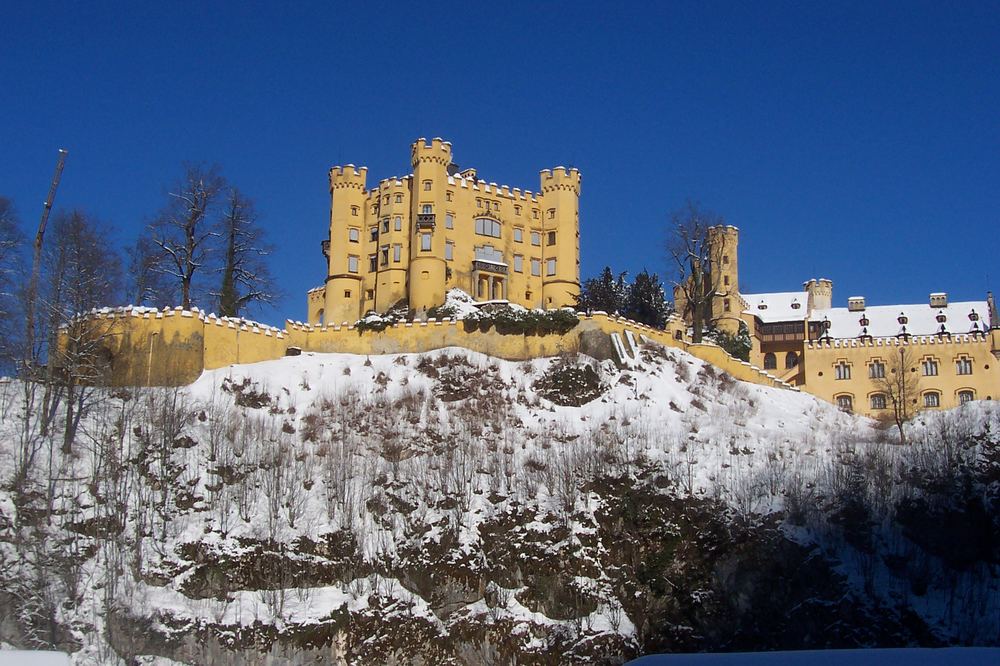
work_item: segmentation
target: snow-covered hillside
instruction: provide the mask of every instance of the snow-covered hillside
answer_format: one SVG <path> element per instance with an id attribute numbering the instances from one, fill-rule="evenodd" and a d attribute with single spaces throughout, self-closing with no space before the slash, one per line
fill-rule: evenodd
<path id="1" fill-rule="evenodd" d="M 617 663 L 645 652 L 958 643 L 996 644 L 1000 595 L 990 550 L 975 541 L 987 520 L 955 532 L 968 512 L 948 487 L 987 511 L 997 499 L 993 467 L 1000 413 L 992 403 L 972 403 L 955 412 L 927 415 L 911 425 L 911 447 L 898 447 L 892 432 L 800 393 L 744 384 L 677 350 L 644 347 L 641 367 L 624 371 L 577 356 L 512 363 L 454 348 L 421 355 L 356 356 L 311 354 L 214 371 L 185 388 L 94 391 L 68 445 L 60 418 L 42 435 L 37 416 L 43 400 L 14 381 L 0 386 L 3 488 L 0 492 L 0 587 L 10 614 L 0 638 L 24 647 L 53 644 L 73 652 L 76 663 L 115 663 L 116 656 L 156 655 L 188 663 L 304 663 L 315 658 L 352 663 Z M 922 520 L 932 530 L 956 529 L 929 537 L 915 530 Z M 941 552 L 941 539 L 959 544 L 954 553 Z"/>

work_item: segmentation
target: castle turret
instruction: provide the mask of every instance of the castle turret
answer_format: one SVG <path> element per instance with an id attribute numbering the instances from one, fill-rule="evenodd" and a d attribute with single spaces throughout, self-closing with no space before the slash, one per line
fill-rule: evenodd
<path id="1" fill-rule="evenodd" d="M 715 288 L 715 293 L 711 301 L 711 318 L 714 325 L 719 329 L 732 333 L 738 332 L 740 325 L 740 314 L 742 310 L 739 293 L 738 251 L 739 229 L 731 225 L 719 225 L 708 228 L 707 239 L 709 246 L 709 271 L 710 279 L 706 283 L 709 288 Z"/>
<path id="2" fill-rule="evenodd" d="M 803 284 L 803 288 L 808 293 L 807 302 L 807 309 L 810 314 L 815 310 L 830 309 L 832 306 L 832 292 L 833 284 L 830 279 L 811 279 Z"/>
<path id="3" fill-rule="evenodd" d="M 320 323 L 339 324 L 343 322 L 355 322 L 360 316 L 363 262 L 362 239 L 365 229 L 365 188 L 367 167 L 343 166 L 330 169 L 331 210 L 329 243 L 327 247 L 328 263 L 325 294 L 325 306 Z"/>
<path id="4" fill-rule="evenodd" d="M 578 230 L 581 177 L 577 168 L 557 167 L 553 170 L 542 170 L 540 204 L 543 216 L 542 225 L 542 303 L 545 308 L 556 308 L 575 305 L 580 291 L 579 264 L 579 237 Z"/>
<path id="5" fill-rule="evenodd" d="M 452 161 L 451 143 L 435 137 L 429 144 L 421 137 L 411 147 L 411 162 L 413 169 L 411 208 L 413 222 L 413 232 L 410 245 L 409 306 L 418 312 L 444 303 L 446 274 L 444 220 L 448 169 Z"/>

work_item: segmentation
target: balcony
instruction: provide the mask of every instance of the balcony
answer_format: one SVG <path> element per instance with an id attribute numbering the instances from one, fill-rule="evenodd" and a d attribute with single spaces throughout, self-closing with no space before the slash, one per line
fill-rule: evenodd
<path id="1" fill-rule="evenodd" d="M 508 274 L 508 266 L 504 264 L 487 261 L 477 260 L 473 260 L 473 271 L 480 271 L 504 275 Z"/>
<path id="2" fill-rule="evenodd" d="M 321 249 L 324 256 L 329 259 L 330 244 L 330 240 L 321 240 Z"/>
<path id="3" fill-rule="evenodd" d="M 435 227 L 435 214 L 420 213 L 416 217 L 416 228 L 418 231 L 423 230 L 429 230 L 433 231 Z"/>

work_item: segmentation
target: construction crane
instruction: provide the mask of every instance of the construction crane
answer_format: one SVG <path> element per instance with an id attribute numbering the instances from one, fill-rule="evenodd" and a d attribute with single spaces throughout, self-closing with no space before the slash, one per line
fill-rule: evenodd
<path id="1" fill-rule="evenodd" d="M 43 206 L 43 210 L 34 243 L 33 251 L 32 270 L 26 302 L 27 343 L 26 348 L 27 360 L 30 364 L 35 354 L 35 309 L 40 271 L 41 255 L 45 230 L 68 153 L 67 149 L 59 149 L 57 163 L 48 194 Z"/>

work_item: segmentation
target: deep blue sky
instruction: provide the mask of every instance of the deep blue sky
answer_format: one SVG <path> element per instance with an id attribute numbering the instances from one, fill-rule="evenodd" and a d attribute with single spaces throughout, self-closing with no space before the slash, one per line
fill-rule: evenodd
<path id="1" fill-rule="evenodd" d="M 1000 3 L 879 3 L 514 3 L 282 3 L 288 6 L 174 2 L 152 9 L 106 3 L 7 3 L 0 11 L 0 194 L 13 198 L 27 226 L 36 226 L 59 146 L 71 150 L 56 206 L 80 206 L 114 226 L 124 244 L 155 214 L 185 161 L 214 162 L 256 202 L 278 251 L 272 264 L 288 296 L 260 319 L 305 318 L 305 290 L 322 282 L 324 270 L 318 242 L 327 235 L 328 167 L 350 162 L 369 166 L 369 182 L 408 172 L 409 145 L 416 137 L 445 137 L 463 166 L 475 166 L 486 180 L 537 190 L 539 169 L 562 164 L 582 169 L 581 248 L 584 278 L 608 263 L 619 270 L 667 272 L 663 243 L 668 212 L 692 197 L 741 228 L 741 270 L 743 291 L 796 290 L 811 276 L 833 278 L 835 305 L 858 293 L 873 303 L 923 302 L 931 291 L 946 290 L 956 299 L 982 298 L 987 286 L 1000 290 L 1000 241 Z"/>

